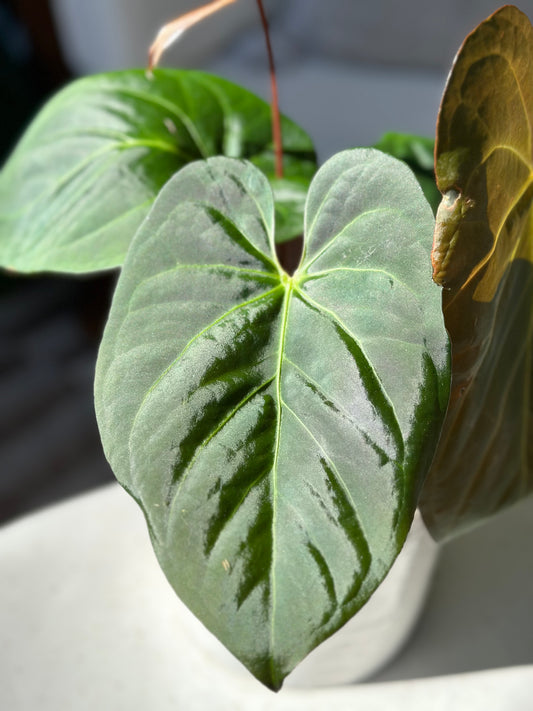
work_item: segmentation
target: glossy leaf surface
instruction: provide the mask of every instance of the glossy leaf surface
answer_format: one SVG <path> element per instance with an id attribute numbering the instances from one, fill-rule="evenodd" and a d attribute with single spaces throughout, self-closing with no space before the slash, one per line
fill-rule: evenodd
<path id="1" fill-rule="evenodd" d="M 120 265 L 133 236 L 163 184 L 186 163 L 217 154 L 247 158 L 261 166 L 269 178 L 274 178 L 270 106 L 253 94 L 222 79 L 195 71 L 156 70 L 151 80 L 139 69 L 84 78 L 69 85 L 45 106 L 28 129 L 0 174 L 0 264 L 22 272 L 43 271 L 87 272 Z M 285 151 L 285 178 L 282 189 L 276 189 L 280 241 L 302 233 L 304 198 L 315 167 L 312 144 L 304 132 L 286 118 L 282 123 Z"/>
<path id="2" fill-rule="evenodd" d="M 474 524 L 528 493 L 533 487 L 533 358 L 533 250 L 532 227 L 533 169 L 533 31 L 528 18 L 515 8 L 508 5 L 483 22 L 466 40 L 459 53 L 443 97 L 438 124 L 436 158 L 438 185 L 444 196 L 437 218 L 433 259 L 436 280 L 444 285 L 443 308 L 453 354 L 451 403 L 434 465 L 424 488 L 421 505 L 426 522 L 437 537 L 450 536 Z"/>
<path id="3" fill-rule="evenodd" d="M 279 268 L 274 247 L 274 214 L 271 190 L 262 174 L 245 161 L 216 158 L 186 167 L 166 185 L 132 244 L 118 284 L 97 363 L 96 404 L 103 444 L 117 477 L 143 507 L 160 564 L 177 593 L 210 630 L 263 682 L 274 689 L 304 656 L 351 617 L 362 606 L 384 577 L 404 542 L 441 425 L 448 394 L 447 339 L 443 325 L 439 290 L 430 279 L 431 211 L 411 173 L 402 163 L 371 149 L 344 152 L 331 159 L 316 175 L 307 198 L 304 249 L 301 265 L 291 278 Z"/>

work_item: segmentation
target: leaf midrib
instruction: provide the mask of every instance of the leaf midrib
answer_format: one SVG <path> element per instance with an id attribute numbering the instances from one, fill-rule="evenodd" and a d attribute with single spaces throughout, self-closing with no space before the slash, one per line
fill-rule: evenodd
<path id="1" fill-rule="evenodd" d="M 294 287 L 293 279 L 285 277 L 283 285 L 285 290 L 278 357 L 275 379 L 276 379 L 276 393 L 278 406 L 277 412 L 276 436 L 274 457 L 272 469 L 272 561 L 270 578 L 271 582 L 270 649 L 270 655 L 269 662 L 272 682 L 277 685 L 278 679 L 278 673 L 275 667 L 276 610 L 276 538 L 277 516 L 277 487 L 279 455 L 281 436 L 282 407 L 281 384 L 281 375 L 282 371 L 290 303 Z"/>

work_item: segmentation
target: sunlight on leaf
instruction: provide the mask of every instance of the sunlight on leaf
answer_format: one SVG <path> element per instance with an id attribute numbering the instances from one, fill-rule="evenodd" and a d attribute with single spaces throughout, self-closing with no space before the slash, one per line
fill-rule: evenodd
<path id="1" fill-rule="evenodd" d="M 513 502 L 533 490 L 533 245 L 532 222 L 533 177 L 533 29 L 527 17 L 513 6 L 506 6 L 491 16 L 467 37 L 456 59 L 442 100 L 437 129 L 436 162 L 437 184 L 444 197 L 438 211 L 433 254 L 434 278 L 444 286 L 443 310 L 452 345 L 452 387 L 451 402 L 434 464 L 423 491 L 421 505 L 425 520 L 436 537 L 452 536 Z"/>
<path id="2" fill-rule="evenodd" d="M 448 344 L 440 306 L 440 291 L 429 277 L 433 215 L 413 175 L 404 164 L 376 150 L 345 151 L 329 160 L 314 177 L 307 199 L 302 263 L 290 278 L 276 261 L 273 193 L 264 176 L 248 162 L 217 158 L 189 165 L 167 183 L 132 244 L 116 290 L 97 365 L 95 400 L 103 445 L 117 477 L 144 509 L 158 559 L 174 589 L 195 614 L 262 682 L 275 689 L 300 660 L 347 621 L 364 604 L 389 570 L 407 535 L 444 416 L 449 386 Z"/>

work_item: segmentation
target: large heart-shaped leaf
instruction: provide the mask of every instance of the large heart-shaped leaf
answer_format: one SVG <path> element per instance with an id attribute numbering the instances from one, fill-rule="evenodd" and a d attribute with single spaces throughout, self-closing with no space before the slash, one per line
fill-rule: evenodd
<path id="1" fill-rule="evenodd" d="M 288 119 L 283 119 L 282 126 L 285 153 L 283 182 L 275 179 L 271 132 L 271 114 L 268 104 L 247 91 L 224 80 L 201 72 L 156 69 L 151 80 L 140 70 L 123 71 L 80 79 L 59 93 L 43 109 L 30 126 L 0 174 L 0 264 L 22 272 L 43 271 L 87 272 L 121 265 L 131 239 L 163 184 L 187 162 L 216 155 L 247 158 L 258 164 L 275 185 L 280 241 L 302 233 L 304 203 L 309 182 L 316 168 L 312 145 L 306 134 Z"/>
<path id="2" fill-rule="evenodd" d="M 438 288 L 430 279 L 431 210 L 407 166 L 373 149 L 346 151 L 331 159 L 316 175 L 307 198 L 304 252 L 299 269 L 291 277 L 280 268 L 275 253 L 273 197 L 265 177 L 249 163 L 218 157 L 186 167 L 166 185 L 132 245 L 120 277 L 99 356 L 95 392 L 98 418 L 105 450 L 118 478 L 143 507 L 159 561 L 173 587 L 188 606 L 259 679 L 276 690 L 293 667 L 313 648 L 348 620 L 379 585 L 403 544 L 438 437 L 448 393 L 448 353 Z"/>
<path id="3" fill-rule="evenodd" d="M 533 175 L 533 30 L 527 17 L 514 7 L 506 6 L 490 17 L 467 38 L 456 59 L 442 102 L 437 129 L 436 168 L 438 185 L 444 196 L 437 217 L 434 254 L 435 279 L 444 285 L 443 308 L 453 353 L 451 402 L 435 462 L 423 492 L 421 504 L 426 522 L 437 537 L 448 536 L 472 525 L 529 492 L 533 487 L 533 246 L 532 221 Z"/>

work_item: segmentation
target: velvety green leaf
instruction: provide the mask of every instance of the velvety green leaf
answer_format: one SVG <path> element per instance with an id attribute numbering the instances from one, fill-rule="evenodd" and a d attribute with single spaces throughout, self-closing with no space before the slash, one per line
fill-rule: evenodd
<path id="1" fill-rule="evenodd" d="M 410 167 L 421 186 L 427 199 L 435 214 L 441 200 L 441 195 L 436 185 L 434 170 L 434 140 L 416 135 L 393 132 L 386 132 L 379 140 L 374 147 L 405 162 Z"/>
<path id="2" fill-rule="evenodd" d="M 151 80 L 140 70 L 124 71 L 85 78 L 72 83 L 45 106 L 27 130 L 0 175 L 0 264 L 22 272 L 44 271 L 86 272 L 120 266 L 132 237 L 163 184 L 187 162 L 219 154 L 247 158 L 258 164 L 268 177 L 274 179 L 270 106 L 249 92 L 222 79 L 199 72 L 157 69 Z M 280 239 L 288 239 L 302 233 L 305 193 L 316 167 L 311 142 L 304 132 L 286 118 L 282 123 L 285 152 L 283 189 L 276 190 Z"/>
<path id="3" fill-rule="evenodd" d="M 263 682 L 276 690 L 293 667 L 313 648 L 348 620 L 379 585 L 403 545 L 438 436 L 448 395 L 447 342 L 440 306 L 440 292 L 430 279 L 431 211 L 410 171 L 402 163 L 371 149 L 347 151 L 331 159 L 316 175 L 307 198 L 304 249 L 301 265 L 292 277 L 281 270 L 275 254 L 273 197 L 265 177 L 248 162 L 217 158 L 187 166 L 166 185 L 133 242 L 118 283 L 97 366 L 96 407 L 104 447 L 118 479 L 143 507 L 160 564 L 177 593 L 210 630 Z"/>
<path id="4" fill-rule="evenodd" d="M 438 125 L 436 157 L 438 185 L 444 196 L 438 212 L 433 256 L 435 279 L 444 285 L 443 308 L 453 353 L 451 402 L 435 462 L 424 489 L 421 503 L 424 517 L 436 537 L 449 536 L 469 527 L 529 492 L 533 487 L 533 241 L 531 228 L 533 187 L 533 30 L 527 17 L 514 7 L 506 6 L 490 17 L 467 38 L 458 55 L 442 101 Z"/>

